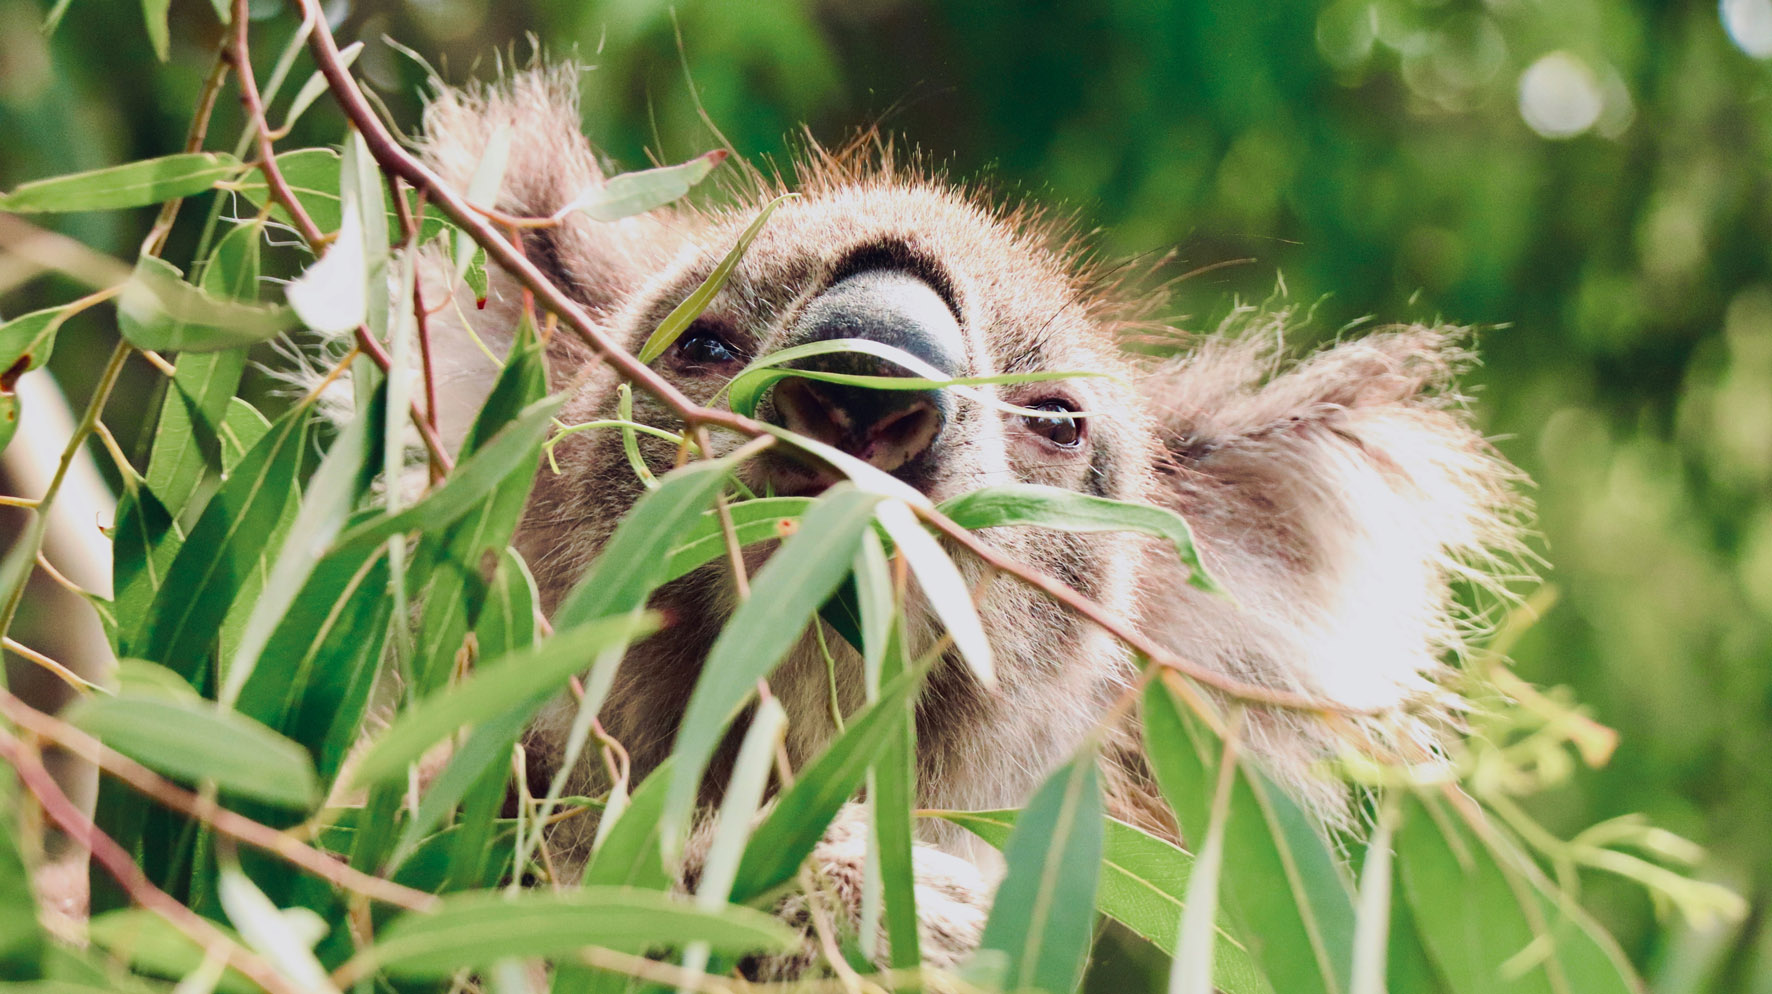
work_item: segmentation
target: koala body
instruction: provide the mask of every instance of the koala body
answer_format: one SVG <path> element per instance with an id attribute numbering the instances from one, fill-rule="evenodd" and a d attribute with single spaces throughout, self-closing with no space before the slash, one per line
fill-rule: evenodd
<path id="1" fill-rule="evenodd" d="M 653 368 L 702 403 L 752 358 L 822 338 L 869 338 L 907 350 L 954 376 L 1067 370 L 1098 375 L 994 388 L 1000 400 L 1050 417 L 1007 412 L 946 393 L 882 392 L 784 379 L 758 416 L 850 451 L 939 501 L 989 485 L 1022 482 L 1171 507 L 1189 520 L 1207 566 L 1232 595 L 1218 598 L 1190 587 L 1173 553 L 1138 535 L 995 528 L 980 537 L 1008 556 L 1055 576 L 1195 662 L 1264 687 L 1316 695 L 1367 714 L 1346 724 L 1363 740 L 1424 756 L 1456 715 L 1455 700 L 1434 679 L 1462 636 L 1449 584 L 1486 575 L 1518 546 L 1514 473 L 1469 425 L 1450 380 L 1467 358 L 1445 331 L 1412 327 L 1336 346 L 1290 368 L 1279 359 L 1280 324 L 1256 322 L 1241 336 L 1211 336 L 1184 357 L 1158 364 L 1130 358 L 1118 341 L 1148 310 L 1032 209 L 1005 209 L 910 167 L 877 145 L 832 154 L 814 149 L 800 165 L 795 199 L 778 208 L 717 298 Z M 996 686 L 981 685 L 955 657 L 937 663 L 918 706 L 918 804 L 931 808 L 1016 807 L 1083 739 L 1136 676 L 1133 658 L 1116 639 L 1027 586 L 960 555 L 996 658 Z M 665 315 L 704 280 L 782 183 L 758 180 L 727 210 L 674 207 L 606 225 L 579 216 L 523 234 L 522 248 L 619 344 L 635 353 Z M 511 158 L 497 208 L 513 215 L 546 216 L 604 180 L 604 169 L 580 133 L 573 71 L 544 68 L 487 89 L 442 92 L 427 111 L 425 153 L 446 182 L 464 189 L 494 128 L 512 128 Z M 628 751 L 638 779 L 667 755 L 701 663 L 737 596 L 724 563 L 674 581 L 653 598 L 668 626 L 628 651 L 600 719 Z M 551 611 L 643 491 L 614 432 L 583 432 L 558 445 L 559 473 L 543 468 L 515 539 Z M 1346 739 L 1315 718 L 1252 710 L 1247 738 L 1268 769 L 1332 822 L 1345 813 L 1344 789 L 1314 769 Z M 985 876 L 953 869 L 971 850 L 963 836 L 929 828 L 929 859 L 931 960 L 954 962 L 974 945 L 989 895 Z M 768 680 L 790 717 L 786 750 L 799 765 L 834 734 L 826 659 L 809 632 Z M 493 366 L 458 321 L 433 320 L 445 438 L 459 440 L 492 379 Z M 558 332 L 547 347 L 555 387 L 577 387 L 561 418 L 568 423 L 613 417 L 618 377 L 579 339 Z M 1108 771 L 1111 814 L 1163 831 L 1174 831 L 1138 760 L 1136 721 L 1119 730 Z M 497 350 L 509 341 L 524 304 L 516 283 L 496 272 L 482 310 L 438 266 L 427 278 L 427 300 L 454 293 L 479 337 Z M 833 476 L 772 451 L 745 464 L 744 482 L 757 492 L 817 494 Z M 859 874 L 862 834 L 841 818 L 815 856 L 835 876 Z M 564 703 L 544 713 L 529 737 L 530 756 L 557 767 L 572 709 Z M 834 637 L 839 704 L 850 711 L 862 703 L 860 658 Z M 912 649 L 936 646 L 942 630 L 924 604 L 911 603 Z M 671 410 L 637 393 L 634 419 L 666 429 L 682 427 Z M 672 468 L 675 446 L 643 437 L 640 451 L 656 473 Z M 561 829 L 555 854 L 584 856 L 589 829 Z M 895 374 L 848 355 L 834 371 Z M 583 763 L 577 788 L 595 791 L 599 769 Z M 717 761 L 707 780 L 711 802 L 726 772 Z M 746 567 L 755 570 L 769 551 L 752 546 Z M 716 451 L 744 440 L 715 436 Z"/>

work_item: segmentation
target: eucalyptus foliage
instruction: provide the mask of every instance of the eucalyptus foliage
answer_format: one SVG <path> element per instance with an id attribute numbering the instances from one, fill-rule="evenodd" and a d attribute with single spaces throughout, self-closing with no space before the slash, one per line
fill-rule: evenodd
<path id="1" fill-rule="evenodd" d="M 272 284 L 263 260 L 285 256 L 292 216 L 251 161 L 201 150 L 24 184 L 0 197 L 0 210 L 45 213 L 186 205 L 180 223 L 202 229 L 182 269 L 149 244 L 102 296 L 0 322 L 0 369 L 12 378 L 41 367 L 72 308 L 114 307 L 125 353 L 150 349 L 177 353 L 151 442 L 140 462 L 117 465 L 125 489 L 111 533 L 115 596 L 94 601 L 121 667 L 63 716 L 69 726 L 197 796 L 199 815 L 107 777 L 95 820 L 140 876 L 93 864 L 84 944 L 44 929 L 27 895 L 41 840 L 33 719 L 14 700 L 2 740 L 23 781 L 0 780 L 0 989 L 257 990 L 643 989 L 665 980 L 718 987 L 746 956 L 796 949 L 801 938 L 771 912 L 843 805 L 864 792 L 878 858 L 869 865 L 895 968 L 869 981 L 906 990 L 918 983 L 911 843 L 918 819 L 946 818 L 1004 852 L 1005 874 L 966 982 L 981 990 L 1065 993 L 1134 971 L 1148 989 L 1246 994 L 1641 990 L 1613 941 L 1580 910 L 1564 871 L 1647 835 L 1614 832 L 1608 845 L 1560 846 L 1464 774 L 1537 763 L 1568 748 L 1563 711 L 1520 717 L 1479 666 L 1468 677 L 1496 739 L 1450 761 L 1438 780 L 1399 769 L 1357 768 L 1380 828 L 1369 838 L 1325 829 L 1218 734 L 1236 723 L 1174 672 L 1148 672 L 1141 700 L 1152 768 L 1191 851 L 1105 816 L 1095 739 L 1053 772 L 1022 811 L 913 811 L 914 706 L 928 663 L 907 657 L 893 556 L 928 592 L 967 666 L 989 681 L 991 656 L 968 588 L 922 520 L 928 503 L 890 479 L 832 456 L 853 478 L 815 499 L 747 495 L 732 474 L 756 449 L 694 461 L 652 482 L 579 583 L 545 622 L 513 532 L 556 425 L 537 321 L 526 321 L 452 468 L 412 493 L 411 386 L 356 351 L 345 357 L 359 401 L 356 419 L 335 427 L 309 395 L 274 411 L 240 396 L 249 347 L 289 331 L 368 336 L 397 361 L 411 352 L 410 299 L 387 301 L 389 273 L 409 287 L 414 248 L 437 241 L 457 254 L 459 278 L 483 279 L 484 247 L 434 211 L 418 211 L 409 232 L 366 143 L 349 131 L 334 148 L 282 149 L 275 161 L 325 244 Z M 576 691 L 582 715 L 594 716 L 624 647 L 660 624 L 645 608 L 657 587 L 727 553 L 720 499 L 739 544 L 782 540 L 713 645 L 668 764 L 598 797 L 572 797 L 514 774 L 521 730 L 547 702 Z M 868 705 L 759 812 L 774 725 L 758 707 L 694 898 L 673 882 L 709 758 L 783 653 L 813 624 L 853 643 L 869 662 Z M 1184 521 L 1171 513 L 1027 485 L 965 494 L 940 508 L 962 526 L 1139 531 L 1162 538 L 1210 590 Z M 571 207 L 606 222 L 681 197 L 720 161 L 707 156 L 622 178 Z M 555 879 L 538 823 L 552 816 L 601 818 L 583 881 Z M 768 217 L 766 207 L 714 275 L 662 323 L 641 358 L 657 354 L 699 312 Z M 1695 914 L 1729 907 L 1726 898 L 1638 858 L 1634 876 Z M 343 867 L 406 889 L 366 896 L 362 879 L 297 867 L 286 845 L 311 845 Z M 33 524 L 0 569 L 9 617 L 42 532 Z M 732 384 L 731 405 L 746 411 L 783 371 L 773 356 Z M 206 810 L 210 803 L 281 834 L 286 846 L 257 846 Z M 469 199 L 489 200 L 502 168 L 495 140 Z M 0 441 L 34 417 L 5 391 Z M 324 91 L 307 86 L 285 114 L 324 113 Z M 157 48 L 166 51 L 165 4 L 144 3 Z M 205 923 L 208 946 L 149 887 Z M 606 430 L 660 432 L 625 416 Z"/>

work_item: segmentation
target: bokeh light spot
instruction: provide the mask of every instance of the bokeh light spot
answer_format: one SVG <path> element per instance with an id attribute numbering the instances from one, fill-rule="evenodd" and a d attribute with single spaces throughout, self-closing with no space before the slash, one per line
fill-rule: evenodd
<path id="1" fill-rule="evenodd" d="M 1583 134 L 1598 121 L 1605 106 L 1600 84 L 1592 70 L 1578 57 L 1566 51 L 1556 51 L 1541 57 L 1522 74 L 1519 89 L 1519 105 L 1522 118 L 1535 131 L 1546 138 L 1567 139 Z"/>
<path id="2" fill-rule="evenodd" d="M 1720 0 L 1720 16 L 1725 29 L 1737 45 L 1750 56 L 1763 59 L 1772 57 L 1772 0 Z"/>

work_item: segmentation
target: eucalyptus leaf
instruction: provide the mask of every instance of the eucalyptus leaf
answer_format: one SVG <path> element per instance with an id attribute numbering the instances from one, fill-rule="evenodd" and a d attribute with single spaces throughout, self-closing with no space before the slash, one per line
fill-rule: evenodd
<path id="1" fill-rule="evenodd" d="M 143 206 L 200 193 L 236 175 L 242 168 L 238 159 L 222 153 L 204 152 L 179 154 L 26 183 L 0 198 L 0 211 L 19 213 L 109 210 Z"/>
<path id="2" fill-rule="evenodd" d="M 912 708 L 912 699 L 921 685 L 923 673 L 914 671 L 902 674 L 889 686 L 882 689 L 879 699 L 847 723 L 843 732 L 796 775 L 795 780 L 751 835 L 731 891 L 732 901 L 745 903 L 791 881 L 841 807 L 853 797 L 868 770 Z"/>
<path id="3" fill-rule="evenodd" d="M 458 970 L 479 968 L 512 957 L 563 957 L 588 944 L 616 947 L 680 947 L 698 941 L 725 953 L 790 950 L 800 938 L 771 914 L 731 905 L 715 911 L 700 910 L 688 900 L 655 891 L 600 886 L 560 892 L 524 891 L 515 894 L 474 892 L 444 898 L 435 912 L 407 914 L 380 932 L 377 942 L 362 954 L 393 978 L 446 979 Z"/>
<path id="4" fill-rule="evenodd" d="M 1038 990 L 1053 994 L 1069 994 L 1079 986 L 1092 938 L 1103 838 L 1103 803 L 1095 750 L 1088 747 L 1046 779 L 1022 813 L 1004 851 L 1008 871 L 999 886 L 980 941 L 980 950 L 996 950 L 1007 956 L 1006 988 L 1013 991 Z"/>
<path id="5" fill-rule="evenodd" d="M 1011 525 L 1031 525 L 1069 532 L 1135 531 L 1166 539 L 1173 547 L 1179 560 L 1190 568 L 1189 583 L 1208 592 L 1223 593 L 1201 564 L 1189 524 L 1176 512 L 1151 504 L 1112 500 L 1065 489 L 1031 484 L 1004 484 L 985 488 L 944 501 L 938 509 L 961 527 L 971 530 Z"/>
<path id="6" fill-rule="evenodd" d="M 752 581 L 750 597 L 738 607 L 713 644 L 682 718 L 673 751 L 677 764 L 662 819 L 666 853 L 674 855 L 686 837 L 691 813 L 704 771 L 725 730 L 762 679 L 802 635 L 819 608 L 847 573 L 863 533 L 870 527 L 879 497 L 840 485 L 805 514 L 800 529 L 777 550 Z"/>
<path id="7" fill-rule="evenodd" d="M 531 714 L 564 687 L 568 678 L 588 667 L 598 653 L 645 636 L 657 623 L 647 615 L 624 615 L 557 630 L 553 637 L 533 648 L 517 652 L 478 668 L 458 685 L 425 698 L 399 717 L 365 752 L 354 773 L 356 784 L 367 785 L 404 777 L 406 766 L 420 757 L 431 746 L 465 726 L 480 724 L 519 710 Z"/>
<path id="8" fill-rule="evenodd" d="M 670 312 L 643 344 L 637 355 L 641 363 L 649 363 L 661 355 L 708 306 L 724 286 L 730 275 L 768 219 L 778 206 L 797 194 L 785 194 L 766 204 L 728 252 L 699 286 Z"/>
<path id="9" fill-rule="evenodd" d="M 114 696 L 95 696 L 81 701 L 75 707 L 71 721 L 116 750 L 171 777 L 192 783 L 211 779 L 223 791 L 289 809 L 309 809 L 320 800 L 320 787 L 309 757 L 300 746 L 247 717 L 199 699 L 180 700 L 156 693 L 125 693 Z"/>
<path id="10" fill-rule="evenodd" d="M 728 155 L 725 149 L 716 149 L 682 163 L 616 175 L 588 188 L 555 213 L 556 218 L 578 211 L 597 222 L 612 222 L 644 213 L 678 200 L 709 175 Z"/>
<path id="11" fill-rule="evenodd" d="M 125 285 L 117 301 L 119 327 L 125 339 L 139 348 L 170 351 L 211 351 L 236 348 L 263 342 L 294 326 L 293 316 L 288 310 L 239 302 L 218 296 L 184 281 L 179 269 L 155 256 L 141 256 L 131 278 Z"/>

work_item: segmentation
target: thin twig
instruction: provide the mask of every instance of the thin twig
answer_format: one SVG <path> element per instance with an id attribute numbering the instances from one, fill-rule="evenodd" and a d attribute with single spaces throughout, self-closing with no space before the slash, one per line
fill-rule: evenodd
<path id="1" fill-rule="evenodd" d="M 259 151 L 259 169 L 264 176 L 270 196 L 286 210 L 309 247 L 318 255 L 328 239 L 293 193 L 277 164 L 264 107 L 251 66 L 248 42 L 247 0 L 234 0 L 233 9 L 234 34 L 230 57 L 238 73 L 242 99 Z M 411 408 L 411 417 L 432 458 L 447 471 L 453 467 L 453 463 L 435 430 L 415 404 Z M 357 347 L 385 372 L 390 371 L 391 361 L 385 349 L 363 324 L 354 331 Z M 315 33 L 331 38 L 322 18 L 316 25 Z M 304 16 L 318 17 L 318 8 L 304 9 Z"/>
<path id="2" fill-rule="evenodd" d="M 125 341 L 119 340 L 100 376 L 86 409 L 65 446 L 57 468 L 36 507 L 37 515 L 47 514 L 81 448 L 94 429 L 110 396 L 132 347 Z M 21 577 L 0 609 L 0 636 L 7 632 L 21 602 L 27 585 Z M 38 545 L 28 553 L 34 556 L 40 548 L 45 529 L 39 527 L 26 530 L 25 541 L 35 541 Z M 0 687 L 5 684 L 0 677 Z"/>
<path id="3" fill-rule="evenodd" d="M 294 838 L 221 806 L 213 800 L 187 790 L 112 749 L 76 727 L 33 708 L 8 691 L 0 690 L 0 713 L 20 727 L 61 746 L 162 805 L 197 820 L 225 836 L 276 855 L 342 889 L 411 910 L 430 910 L 439 902 L 435 896 L 363 872 L 300 842 Z"/>
<path id="4" fill-rule="evenodd" d="M 19 739 L 0 729 L 0 755 L 14 768 L 19 778 L 54 822 L 102 865 L 135 903 L 166 921 L 205 951 L 223 958 L 226 963 L 272 994 L 303 994 L 303 990 L 208 921 L 154 885 L 136 865 L 132 855 L 102 831 L 64 794 L 42 763 Z"/>

